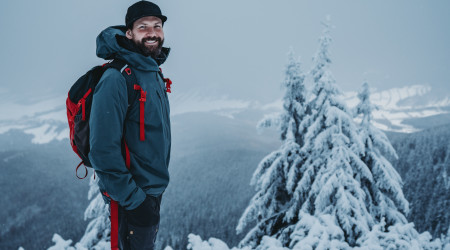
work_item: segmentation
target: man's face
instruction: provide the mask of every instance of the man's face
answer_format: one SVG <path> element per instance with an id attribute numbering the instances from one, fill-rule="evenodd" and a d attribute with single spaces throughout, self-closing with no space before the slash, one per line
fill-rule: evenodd
<path id="1" fill-rule="evenodd" d="M 156 58 L 159 56 L 164 40 L 164 34 L 162 26 L 162 22 L 160 18 L 151 16 L 141 18 L 134 22 L 132 29 L 128 29 L 126 33 L 126 37 L 134 42 L 141 50 L 146 56 L 151 56 L 152 58 Z"/>

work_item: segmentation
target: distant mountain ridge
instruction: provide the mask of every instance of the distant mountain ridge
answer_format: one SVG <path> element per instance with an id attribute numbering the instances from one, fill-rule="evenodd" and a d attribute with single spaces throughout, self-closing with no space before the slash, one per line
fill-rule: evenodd
<path id="1" fill-rule="evenodd" d="M 386 131 L 409 133 L 418 131 L 430 125 L 428 120 L 433 119 L 432 125 L 450 123 L 450 93 L 441 93 L 426 85 L 413 85 L 381 91 L 372 90 L 371 100 L 379 109 L 373 112 L 375 126 Z M 58 96 L 31 104 L 22 105 L 14 103 L 3 103 L 0 108 L 0 131 L 0 135 L 12 129 L 17 129 L 34 136 L 33 143 L 47 143 L 55 139 L 60 140 L 68 137 L 68 131 L 64 104 L 66 96 Z M 249 117 L 250 121 L 256 123 L 264 114 L 281 112 L 282 104 L 281 99 L 268 103 L 263 103 L 253 100 L 244 100 L 234 99 L 228 96 L 209 96 L 193 91 L 185 93 L 174 93 L 170 95 L 171 109 L 172 116 L 194 112 L 212 112 L 232 119 L 237 116 L 244 114 Z M 357 91 L 343 93 L 342 97 L 349 107 L 353 107 L 358 103 Z"/>
<path id="2" fill-rule="evenodd" d="M 406 122 L 411 119 L 424 118 L 445 114 L 449 114 L 450 110 L 450 93 L 440 98 L 433 98 L 435 94 L 430 86 L 422 85 L 413 85 L 400 88 L 393 88 L 388 90 L 376 92 L 375 90 L 371 96 L 371 102 L 378 106 L 378 110 L 373 112 L 375 123 L 377 127 L 386 131 L 403 132 L 409 133 L 421 130 L 410 123 Z M 346 92 L 344 95 L 344 99 L 350 107 L 354 107 L 358 102 L 357 92 Z M 450 118 L 446 121 L 450 123 Z"/>

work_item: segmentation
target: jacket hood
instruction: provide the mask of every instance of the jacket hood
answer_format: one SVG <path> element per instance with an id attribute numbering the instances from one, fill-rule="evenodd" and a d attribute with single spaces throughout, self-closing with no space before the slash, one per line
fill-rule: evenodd
<path id="1" fill-rule="evenodd" d="M 117 58 L 125 61 L 135 68 L 140 70 L 149 71 L 159 71 L 159 65 L 163 64 L 167 58 L 170 51 L 170 48 L 163 47 L 160 56 L 155 59 L 149 56 L 144 56 L 136 45 L 125 36 L 126 28 L 125 26 L 111 26 L 102 31 L 98 36 L 96 40 L 97 47 L 96 52 L 97 56 L 104 59 L 109 60 Z"/>

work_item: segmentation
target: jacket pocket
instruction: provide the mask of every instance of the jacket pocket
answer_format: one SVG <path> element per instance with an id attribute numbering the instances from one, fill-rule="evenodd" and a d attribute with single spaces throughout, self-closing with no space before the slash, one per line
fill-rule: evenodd
<path id="1" fill-rule="evenodd" d="M 146 249 L 153 250 L 154 248 L 154 243 L 155 243 L 159 225 L 157 225 L 146 227 L 140 227 L 129 224 L 128 227 L 128 236 L 127 236 L 130 249 Z"/>

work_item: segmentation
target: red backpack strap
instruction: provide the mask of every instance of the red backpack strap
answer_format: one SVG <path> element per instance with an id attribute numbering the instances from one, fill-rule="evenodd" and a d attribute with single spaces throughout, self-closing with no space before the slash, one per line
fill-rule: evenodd
<path id="1" fill-rule="evenodd" d="M 92 91 L 92 90 L 90 87 L 89 89 L 82 98 L 79 102 L 79 106 L 80 104 L 82 108 L 82 120 L 84 121 L 86 120 L 85 116 L 86 110 L 85 112 L 86 104 L 86 100 L 89 95 Z"/>
<path id="2" fill-rule="evenodd" d="M 83 179 L 87 177 L 88 173 L 87 167 L 85 166 L 83 161 L 82 161 L 77 165 L 76 170 L 76 177 L 79 179 Z M 78 171 L 79 167 L 82 165 L 82 163 L 85 169 L 85 173 L 84 177 L 79 177 L 78 175 Z"/>

